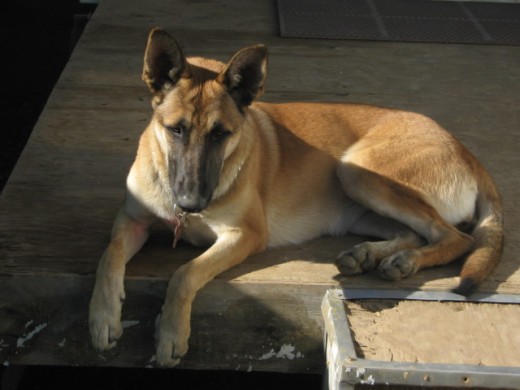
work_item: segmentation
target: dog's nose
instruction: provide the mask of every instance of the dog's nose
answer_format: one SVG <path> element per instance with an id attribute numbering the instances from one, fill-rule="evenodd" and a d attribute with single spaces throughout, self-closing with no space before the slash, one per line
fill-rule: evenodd
<path id="1" fill-rule="evenodd" d="M 181 196 L 178 200 L 177 205 L 181 210 L 187 213 L 199 213 L 205 208 L 206 202 L 202 201 L 203 200 L 197 201 L 196 199 L 192 199 L 186 196 Z"/>
<path id="2" fill-rule="evenodd" d="M 179 206 L 182 210 L 183 211 L 189 213 L 198 213 L 202 211 L 203 209 L 199 207 L 188 207 L 180 205 Z"/>

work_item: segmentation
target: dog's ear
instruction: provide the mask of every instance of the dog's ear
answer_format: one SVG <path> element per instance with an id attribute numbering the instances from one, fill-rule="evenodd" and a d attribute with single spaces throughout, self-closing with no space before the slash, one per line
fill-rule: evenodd
<path id="1" fill-rule="evenodd" d="M 234 100 L 240 110 L 250 105 L 254 99 L 261 96 L 263 92 L 267 73 L 267 65 L 268 55 L 267 48 L 263 45 L 257 45 L 242 49 L 233 56 L 223 73 L 219 75 L 218 80 L 224 85 L 228 92 Z"/>
<path id="2" fill-rule="evenodd" d="M 184 56 L 177 42 L 165 30 L 158 28 L 153 28 L 149 35 L 148 42 L 145 52 L 143 72 L 142 77 L 152 93 L 162 96 L 169 90 L 174 87 L 181 77 L 188 77 L 188 67 Z"/>

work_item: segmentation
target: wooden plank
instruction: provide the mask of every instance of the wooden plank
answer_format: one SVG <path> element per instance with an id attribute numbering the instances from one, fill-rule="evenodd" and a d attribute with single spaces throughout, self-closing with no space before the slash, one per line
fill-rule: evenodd
<path id="1" fill-rule="evenodd" d="M 0 339 L 15 341 L 26 332 L 25 324 L 33 318 L 50 321 L 25 349 L 0 347 L 0 359 L 22 364 L 69 364 L 146 366 L 153 353 L 153 321 L 162 301 L 165 284 L 172 272 L 202 250 L 184 245 L 174 252 L 171 248 L 171 232 L 157 226 L 148 244 L 128 266 L 127 291 L 124 319 L 138 320 L 140 324 L 129 328 L 117 349 L 101 357 L 88 347 L 86 311 L 98 259 L 108 241 L 112 221 L 123 197 L 125 177 L 132 160 L 140 132 L 144 129 L 151 113 L 148 92 L 140 79 L 143 52 L 149 27 L 161 24 L 175 35 L 190 55 L 206 55 L 226 61 L 238 48 L 262 41 L 270 47 L 270 70 L 265 100 L 274 102 L 291 100 L 363 102 L 414 110 L 430 115 L 452 130 L 492 172 L 504 198 L 506 243 L 502 262 L 481 290 L 520 294 L 520 272 L 517 259 L 520 252 L 520 205 L 517 194 L 520 183 L 520 158 L 517 147 L 520 116 L 516 102 L 520 92 L 520 52 L 517 48 L 468 45 L 437 45 L 284 39 L 279 38 L 273 1 L 224 1 L 211 8 L 205 3 L 185 3 L 156 0 L 147 2 L 114 0 L 101 3 L 58 83 L 0 199 L 0 292 L 5 299 L 0 303 Z M 442 290 L 454 287 L 460 264 L 420 272 L 416 276 L 398 283 L 384 282 L 374 273 L 355 278 L 339 277 L 332 261 L 340 251 L 364 240 L 358 236 L 341 239 L 323 238 L 295 246 L 271 250 L 258 255 L 218 277 L 197 297 L 192 348 L 182 367 L 195 368 L 257 369 L 290 372 L 317 372 L 322 358 L 319 313 L 320 296 L 330 287 L 431 289 Z M 278 352 L 284 344 L 295 346 L 306 358 L 289 360 L 273 358 L 258 360 L 264 353 Z M 264 344 L 271 333 L 277 335 L 272 344 Z M 67 347 L 58 347 L 67 334 Z M 242 345 L 233 342 L 239 333 Z"/>
<path id="2" fill-rule="evenodd" d="M 380 90 L 384 97 L 394 93 L 412 100 L 418 96 L 467 97 L 494 97 L 512 104 L 507 98 L 511 83 L 520 77 L 510 66 L 520 60 L 520 54 L 505 47 L 491 47 L 484 61 L 480 61 L 484 54 L 479 48 L 471 50 L 461 46 L 455 48 L 444 45 L 405 45 L 397 43 L 370 43 L 372 50 L 359 46 L 359 42 L 335 42 L 327 45 L 320 41 L 291 42 L 283 45 L 280 39 L 274 37 L 219 40 L 202 40 L 192 36 L 192 31 L 177 31 L 173 28 L 170 32 L 176 36 L 188 55 L 202 55 L 227 61 L 235 51 L 245 46 L 260 42 L 268 46 L 271 56 L 267 91 L 318 91 L 344 94 L 354 92 L 370 91 L 373 95 Z M 142 54 L 145 46 L 148 30 L 138 31 L 138 43 L 128 47 L 122 47 L 120 42 L 106 42 L 89 46 L 75 53 L 62 80 L 98 85 L 141 86 Z M 482 83 L 483 77 L 493 76 L 493 84 Z M 464 60 L 479 58 L 478 64 L 464 64 Z M 402 71 L 409 79 L 408 85 L 403 85 Z M 374 77 L 374 72 L 382 72 L 381 77 Z M 464 70 L 463 78 L 460 73 L 463 66 Z M 376 64 L 369 63 L 378 59 Z M 118 31 L 123 35 L 127 31 Z"/>

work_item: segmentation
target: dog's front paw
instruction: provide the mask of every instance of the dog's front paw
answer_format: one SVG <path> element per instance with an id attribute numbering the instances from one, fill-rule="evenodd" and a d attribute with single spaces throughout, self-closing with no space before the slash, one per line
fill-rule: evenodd
<path id="1" fill-rule="evenodd" d="M 113 348 L 117 344 L 116 340 L 120 338 L 123 332 L 121 322 L 121 297 L 117 296 L 110 299 L 103 299 L 101 294 L 95 290 L 90 303 L 89 312 L 89 328 L 93 347 L 98 350 L 103 351 Z"/>
<path id="2" fill-rule="evenodd" d="M 413 250 L 404 250 L 382 260 L 378 268 L 381 277 L 391 281 L 396 281 L 413 274 L 417 271 L 418 267 L 416 262 L 414 259 L 417 251 Z"/>
<path id="3" fill-rule="evenodd" d="M 374 269 L 376 264 L 374 252 L 370 243 L 365 242 L 341 253 L 336 259 L 336 266 L 341 273 L 347 275 L 355 275 L 370 271 L 370 270 Z"/>
<path id="4" fill-rule="evenodd" d="M 189 327 L 189 323 L 187 329 L 182 330 L 183 326 L 179 323 L 168 321 L 163 317 L 159 316 L 156 322 L 156 340 L 157 344 L 156 353 L 156 360 L 158 365 L 162 367 L 173 367 L 180 363 L 180 359 L 188 352 L 188 341 L 190 332 Z"/>

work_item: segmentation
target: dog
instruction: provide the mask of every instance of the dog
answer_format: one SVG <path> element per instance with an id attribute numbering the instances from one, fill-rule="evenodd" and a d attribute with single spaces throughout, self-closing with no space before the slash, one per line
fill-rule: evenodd
<path id="1" fill-rule="evenodd" d="M 175 231 L 175 242 L 181 238 L 195 245 L 209 246 L 201 255 L 181 266 L 171 278 L 156 332 L 156 358 L 159 366 L 175 366 L 188 350 L 191 308 L 197 291 L 219 274 L 266 248 L 303 242 L 323 235 L 340 236 L 349 233 L 378 238 L 382 241 L 361 243 L 339 254 L 335 262 L 341 274 L 354 275 L 377 269 L 382 277 L 394 281 L 409 276 L 421 269 L 448 263 L 466 254 L 456 293 L 467 294 L 489 275 L 500 259 L 503 239 L 502 208 L 499 193 L 490 175 L 466 148 L 433 120 L 419 114 L 360 104 L 293 103 L 273 104 L 255 101 L 264 93 L 267 72 L 268 54 L 265 45 L 254 45 L 238 51 L 228 63 L 197 57 L 186 58 L 176 41 L 164 30 L 156 28 L 150 32 L 144 58 L 143 79 L 152 93 L 153 117 L 140 139 L 136 157 L 128 175 L 126 198 L 115 219 L 110 242 L 99 263 L 89 309 L 89 325 L 93 346 L 99 350 L 111 349 L 122 334 L 121 319 L 125 265 L 147 240 L 150 226 L 158 220 L 167 224 Z"/>

